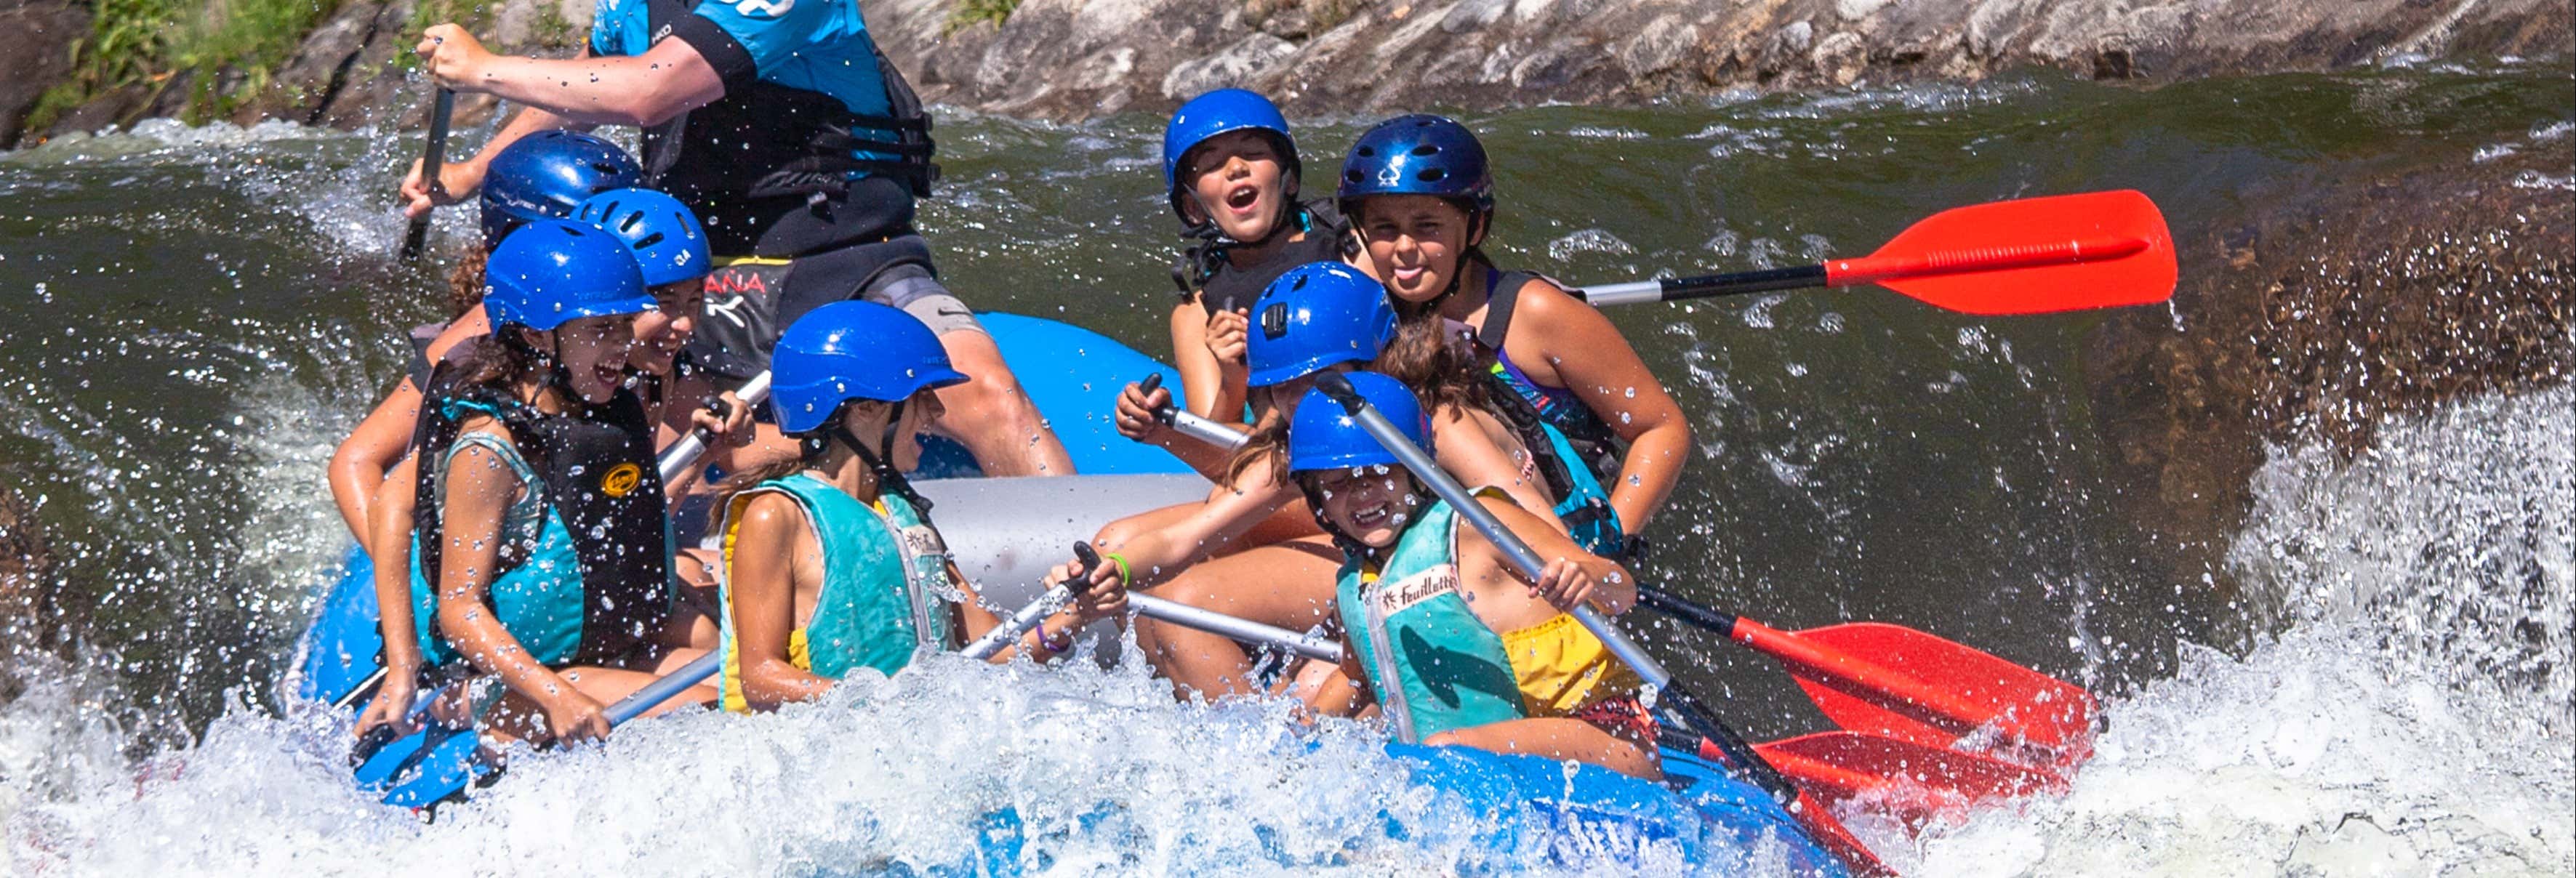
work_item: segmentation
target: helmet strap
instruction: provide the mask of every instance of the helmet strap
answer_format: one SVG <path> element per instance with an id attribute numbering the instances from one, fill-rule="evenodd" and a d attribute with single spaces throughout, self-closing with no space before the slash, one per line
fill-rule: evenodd
<path id="1" fill-rule="evenodd" d="M 891 403 L 877 448 L 873 450 L 845 438 L 850 431 L 836 428 L 830 432 L 836 441 L 844 441 L 877 478 L 879 493 L 891 491 L 903 497 L 926 520 L 932 504 L 911 486 L 907 477 L 893 465 L 892 445 L 898 440 L 899 426 L 909 401 L 899 400 Z"/>

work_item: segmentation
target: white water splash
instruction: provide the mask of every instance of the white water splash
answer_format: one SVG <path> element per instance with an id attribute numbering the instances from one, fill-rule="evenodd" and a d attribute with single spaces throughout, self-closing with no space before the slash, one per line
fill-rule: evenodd
<path id="1" fill-rule="evenodd" d="M 339 760 L 346 727 L 318 714 L 280 719 L 240 710 L 215 723 L 200 745 L 165 760 L 159 778 L 140 785 L 121 764 L 73 770 L 75 794 L 28 807 L 9 821 L 7 871 L 112 874 L 142 871 L 455 874 L 487 871 L 501 863 L 522 874 L 652 875 L 972 872 L 974 865 L 1055 874 L 1162 874 L 1268 872 L 1373 875 L 1513 870 L 1554 857 L 1617 857 L 1648 873 L 1782 874 L 1780 850 L 1763 846 L 1720 861 L 1685 863 L 1667 841 L 1596 851 L 1544 850 L 1546 832 L 1522 833 L 1523 849 L 1492 849 L 1484 831 L 1531 815 L 1470 813 L 1458 797 L 1411 785 L 1372 727 L 1337 720 L 1300 734 L 1282 702 L 1175 706 L 1166 685 L 1135 670 L 997 668 L 942 656 L 889 679 L 863 673 L 817 703 L 758 718 L 693 711 L 624 728 L 604 746 L 517 757 L 505 780 L 427 824 L 357 794 Z M 1018 846 L 991 844 L 995 834 L 1020 838 Z"/>
<path id="2" fill-rule="evenodd" d="M 1975 875 L 2562 874 L 2576 858 L 2576 750 L 2571 750 L 2571 660 L 2576 660 L 2576 553 L 2571 550 L 2570 510 L 2576 501 L 2576 391 L 2563 388 L 2524 397 L 2469 400 L 2430 416 L 2389 423 L 2376 449 L 2346 465 L 2321 449 L 2278 451 L 2255 479 L 2258 505 L 2231 558 L 2259 615 L 2289 626 L 2243 658 L 2186 646 L 2179 675 L 2106 707 L 2109 728 L 2069 795 L 1937 833 L 1912 850 L 1917 873 Z"/>

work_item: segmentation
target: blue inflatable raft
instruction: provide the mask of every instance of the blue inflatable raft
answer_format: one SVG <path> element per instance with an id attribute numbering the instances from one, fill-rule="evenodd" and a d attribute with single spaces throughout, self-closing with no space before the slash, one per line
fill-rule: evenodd
<path id="1" fill-rule="evenodd" d="M 1119 437 L 1111 417 L 1116 393 L 1124 384 L 1158 372 L 1177 385 L 1172 369 L 1105 336 L 1055 321 L 1004 314 L 980 314 L 1022 384 L 1067 448 L 1080 477 L 982 480 L 961 448 L 946 442 L 925 450 L 921 488 L 937 503 L 960 567 L 996 601 L 1015 604 L 1035 597 L 1033 584 L 1073 540 L 1087 538 L 1097 526 L 1118 516 L 1203 497 L 1209 486 L 1164 451 Z M 1411 769 L 1413 783 L 1458 796 L 1471 814 L 1495 816 L 1482 841 L 1488 850 L 1540 853 L 1540 860 L 1568 866 L 1622 862 L 1641 851 L 1660 850 L 1682 862 L 1722 869 L 1752 851 L 1796 874 L 1843 875 L 1841 864 L 1817 846 L 1766 793 L 1687 751 L 1664 749 L 1665 784 L 1648 783 L 1596 767 L 1454 747 L 1426 748 L 1390 743 L 1389 750 Z M 372 682 L 381 645 L 369 559 L 354 550 L 303 639 L 288 690 L 293 697 L 326 704 L 351 700 Z M 1016 873 L 1023 845 L 1014 816 L 1001 812 L 986 819 L 980 864 L 959 864 L 966 873 Z M 1537 865 L 1522 859 L 1492 868 L 1514 872 Z M 1431 829 L 1391 823 L 1397 837 Z M 1278 862 L 1280 869 L 1318 867 L 1330 864 Z"/>

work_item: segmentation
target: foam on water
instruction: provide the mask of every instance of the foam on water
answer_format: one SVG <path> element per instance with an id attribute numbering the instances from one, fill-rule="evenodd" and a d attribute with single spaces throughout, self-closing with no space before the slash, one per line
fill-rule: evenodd
<path id="1" fill-rule="evenodd" d="M 632 725 L 603 746 L 516 757 L 505 780 L 427 824 L 357 794 L 339 760 L 348 740 L 338 720 L 304 711 L 283 719 L 241 709 L 216 722 L 197 746 L 152 761 L 148 780 L 113 758 L 52 766 L 64 793 L 25 806 L 7 822 L 10 870 L 87 874 L 248 871 L 458 873 L 507 867 L 527 874 L 898 873 L 978 863 L 1053 873 L 1145 874 L 1271 872 L 1370 874 L 1505 870 L 1534 863 L 1614 857 L 1657 873 L 1697 868 L 1731 874 L 1783 874 L 1779 849 L 1760 848 L 1693 864 L 1655 843 L 1599 850 L 1549 850 L 1549 833 L 1520 832 L 1521 848 L 1493 848 L 1491 832 L 1546 821 L 1539 813 L 1470 813 L 1459 798 L 1410 785 L 1372 727 L 1337 720 L 1301 735 L 1280 703 L 1175 706 L 1166 685 L 1133 670 L 994 668 L 943 656 L 890 679 L 868 675 L 837 688 L 820 703 L 749 718 L 697 711 Z M 0 746 L 19 742 L 13 722 Z"/>
<path id="2" fill-rule="evenodd" d="M 2258 506 L 2232 554 L 2254 610 L 2286 628 L 2242 657 L 2186 646 L 2179 675 L 2105 707 L 2109 728 L 2069 795 L 1936 833 L 1911 851 L 1922 874 L 2559 874 L 2576 858 L 2576 752 L 2571 752 L 2571 652 L 2576 652 L 2576 561 L 2571 561 L 2570 510 L 2576 503 L 2576 393 L 2565 387 L 2525 397 L 2469 400 L 2430 416 L 2391 423 L 2374 450 L 2347 464 L 2322 449 L 2277 450 L 2257 478 Z"/>

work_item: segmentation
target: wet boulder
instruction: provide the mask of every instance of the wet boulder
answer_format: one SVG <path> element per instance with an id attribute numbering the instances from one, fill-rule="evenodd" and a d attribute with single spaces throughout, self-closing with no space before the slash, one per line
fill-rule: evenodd
<path id="1" fill-rule="evenodd" d="M 91 20 L 88 5 L 67 0 L 0 0 L 0 149 L 15 144 L 26 116 L 45 92 L 68 77 L 72 69 L 74 44 L 89 33 Z"/>

